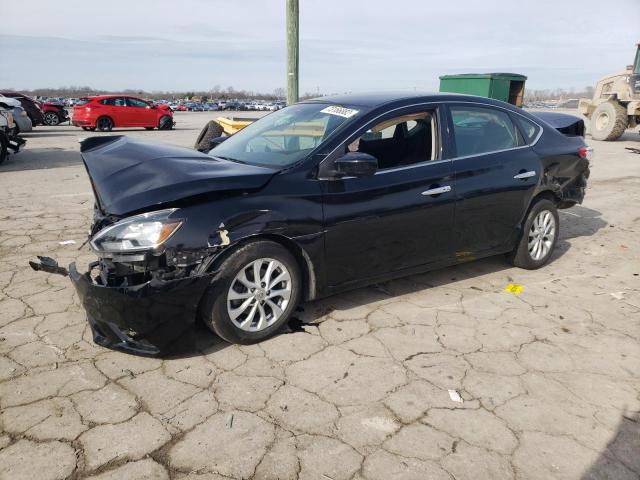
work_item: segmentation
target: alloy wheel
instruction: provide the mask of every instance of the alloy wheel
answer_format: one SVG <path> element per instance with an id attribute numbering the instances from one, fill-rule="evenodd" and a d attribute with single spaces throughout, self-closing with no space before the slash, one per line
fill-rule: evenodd
<path id="1" fill-rule="evenodd" d="M 227 312 L 234 325 L 242 330 L 254 332 L 263 330 L 272 325 L 280 319 L 287 307 L 292 295 L 292 281 L 290 273 L 284 264 L 277 260 L 270 258 L 260 258 L 241 268 L 231 283 L 227 296 Z"/>
<path id="2" fill-rule="evenodd" d="M 112 129 L 113 125 L 111 120 L 109 118 L 103 117 L 98 120 L 97 126 L 98 130 L 104 131 L 108 131 Z"/>
<path id="3" fill-rule="evenodd" d="M 55 126 L 59 124 L 60 120 L 57 114 L 53 112 L 48 112 L 44 114 L 45 123 L 50 126 Z"/>
<path id="4" fill-rule="evenodd" d="M 556 233 L 556 223 L 555 218 L 552 212 L 548 210 L 541 210 L 534 219 L 531 225 L 528 236 L 528 250 L 529 254 L 534 261 L 539 261 L 545 258 L 550 252 L 553 245 Z"/>

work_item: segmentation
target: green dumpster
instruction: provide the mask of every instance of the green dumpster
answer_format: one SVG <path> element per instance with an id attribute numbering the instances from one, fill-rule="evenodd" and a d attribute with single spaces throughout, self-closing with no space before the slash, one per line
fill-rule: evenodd
<path id="1" fill-rule="evenodd" d="M 525 84 L 527 77 L 523 75 L 508 73 L 489 73 L 485 74 L 468 74 L 448 75 L 440 76 L 440 92 L 445 92 L 469 94 L 491 98 L 507 102 L 520 107 L 522 106 L 523 102 Z"/>

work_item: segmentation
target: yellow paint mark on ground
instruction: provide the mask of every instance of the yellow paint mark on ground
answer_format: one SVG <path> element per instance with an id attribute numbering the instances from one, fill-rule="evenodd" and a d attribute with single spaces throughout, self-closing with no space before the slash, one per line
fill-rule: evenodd
<path id="1" fill-rule="evenodd" d="M 522 285 L 509 283 L 505 289 L 503 291 L 511 293 L 515 295 L 519 295 L 522 291 L 524 287 Z"/>

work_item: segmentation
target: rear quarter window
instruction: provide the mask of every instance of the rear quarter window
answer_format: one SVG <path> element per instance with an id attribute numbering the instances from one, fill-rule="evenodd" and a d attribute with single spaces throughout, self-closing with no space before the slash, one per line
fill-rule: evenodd
<path id="1" fill-rule="evenodd" d="M 514 119 L 520 130 L 522 134 L 527 145 L 531 144 L 536 138 L 540 130 L 540 127 L 531 121 L 517 114 L 513 115 Z"/>

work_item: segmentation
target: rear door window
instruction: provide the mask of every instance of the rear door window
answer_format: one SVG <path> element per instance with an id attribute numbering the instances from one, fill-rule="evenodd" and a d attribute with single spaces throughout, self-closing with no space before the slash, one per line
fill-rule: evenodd
<path id="1" fill-rule="evenodd" d="M 122 107 L 126 106 L 126 102 L 124 98 L 120 97 L 114 97 L 112 98 L 107 98 L 100 101 L 100 103 L 104 104 L 105 105 Z"/>
<path id="2" fill-rule="evenodd" d="M 515 148 L 521 145 L 520 135 L 515 126 L 506 112 L 490 107 L 460 106 L 451 106 L 450 110 L 452 118 L 457 156 L 469 156 Z"/>

